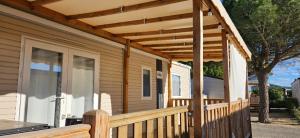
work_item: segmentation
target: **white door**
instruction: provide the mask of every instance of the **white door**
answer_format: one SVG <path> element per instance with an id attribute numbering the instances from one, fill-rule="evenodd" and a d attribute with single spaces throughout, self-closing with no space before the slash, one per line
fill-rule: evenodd
<path id="1" fill-rule="evenodd" d="M 90 110 L 94 109 L 98 109 L 98 104 L 99 104 L 98 100 L 99 98 L 98 94 L 99 78 L 99 55 L 93 54 L 92 53 L 75 50 L 70 49 L 69 51 L 68 78 L 68 86 L 67 109 L 67 117 L 72 117 L 81 118 L 84 112 L 90 111 Z"/>
<path id="2" fill-rule="evenodd" d="M 39 123 L 44 123 L 49 125 L 58 127 L 63 120 L 61 116 L 64 112 L 62 107 L 66 106 L 65 105 L 65 100 L 64 99 L 67 88 L 66 86 L 67 82 L 67 59 L 67 53 L 68 49 L 61 47 L 48 43 L 32 40 L 27 38 L 24 43 L 25 45 L 25 53 L 23 73 L 21 103 L 20 121 Z"/>
<path id="3" fill-rule="evenodd" d="M 39 123 L 44 123 L 52 126 L 59 127 L 64 126 L 66 117 L 82 117 L 83 113 L 89 110 L 98 109 L 98 98 L 99 66 L 99 56 L 96 54 L 85 52 L 81 52 L 81 50 L 75 50 L 55 44 L 36 40 L 26 39 L 24 41 L 25 49 L 24 60 L 21 95 L 20 121 Z"/>

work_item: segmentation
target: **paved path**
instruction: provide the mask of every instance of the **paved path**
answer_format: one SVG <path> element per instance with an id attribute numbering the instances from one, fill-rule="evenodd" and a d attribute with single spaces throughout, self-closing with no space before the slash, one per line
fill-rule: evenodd
<path id="1" fill-rule="evenodd" d="M 300 138 L 300 126 L 298 122 L 293 119 L 289 117 L 287 113 L 273 113 L 270 115 L 273 122 L 271 123 L 273 124 L 266 124 L 258 123 L 257 120 L 257 116 L 252 114 L 251 121 L 252 119 L 252 132 L 253 138 Z"/>

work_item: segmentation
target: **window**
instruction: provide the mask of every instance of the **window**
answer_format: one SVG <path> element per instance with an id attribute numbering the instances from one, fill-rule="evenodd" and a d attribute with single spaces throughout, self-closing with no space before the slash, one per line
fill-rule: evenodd
<path id="1" fill-rule="evenodd" d="M 142 97 L 143 95 L 142 99 L 146 99 L 151 98 L 151 69 L 147 68 L 142 68 L 142 95 L 143 93 Z"/>
<path id="2" fill-rule="evenodd" d="M 176 75 L 172 74 L 172 89 L 173 97 L 177 97 L 181 96 L 181 79 L 179 75 Z"/>

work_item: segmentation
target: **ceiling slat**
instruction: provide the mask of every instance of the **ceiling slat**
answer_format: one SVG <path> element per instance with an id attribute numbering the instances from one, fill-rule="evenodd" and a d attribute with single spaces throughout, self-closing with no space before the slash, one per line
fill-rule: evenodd
<path id="1" fill-rule="evenodd" d="M 173 43 L 159 44 L 148 44 L 142 45 L 145 47 L 158 47 L 173 46 L 182 46 L 193 45 L 193 42 L 186 42 L 184 43 Z M 203 43 L 205 44 L 203 45 L 207 44 L 205 45 L 210 44 L 222 44 L 222 41 L 207 41 Z"/>
<path id="2" fill-rule="evenodd" d="M 31 4 L 31 5 L 35 6 L 39 6 L 52 3 L 59 1 L 62 1 L 60 0 L 34 0 L 36 1 L 32 1 Z"/>
<path id="3" fill-rule="evenodd" d="M 167 40 L 171 40 L 184 39 L 191 38 L 193 37 L 192 33 L 191 35 L 177 35 L 173 36 L 157 37 L 144 38 L 138 39 L 132 39 L 133 41 L 138 42 L 153 41 Z M 213 33 L 209 34 L 204 34 L 204 37 L 220 37 L 221 35 L 221 33 Z"/>
<path id="4" fill-rule="evenodd" d="M 110 15 L 127 12 L 133 11 L 150 8 L 167 5 L 169 4 L 176 3 L 184 1 L 188 1 L 186 0 L 156 0 L 154 1 L 153 1 L 142 3 L 132 5 L 124 6 L 119 7 L 105 10 L 93 12 L 88 13 L 78 14 L 67 16 L 68 19 L 79 19 L 86 18 L 97 17 Z"/>
<path id="5" fill-rule="evenodd" d="M 138 32 L 124 33 L 116 34 L 116 36 L 137 36 L 150 35 L 167 34 L 177 33 L 188 32 L 192 32 L 193 28 L 192 27 L 189 27 L 185 28 L 177 28 L 175 29 L 161 30 L 148 31 L 142 32 Z M 220 24 L 214 24 L 210 25 L 207 25 L 203 26 L 204 30 L 215 29 L 217 29 L 219 25 Z"/>
<path id="6" fill-rule="evenodd" d="M 167 21 L 183 19 L 192 18 L 192 13 L 183 13 L 185 14 L 181 14 L 166 16 L 158 17 L 146 19 L 145 17 L 145 19 L 141 19 L 129 21 L 113 23 L 109 24 L 106 24 L 95 26 L 96 29 L 101 29 L 108 28 L 119 27 L 132 25 L 136 25 L 152 23 Z"/>
<path id="7" fill-rule="evenodd" d="M 155 49 L 155 51 L 162 51 L 160 52 L 167 51 L 171 51 L 186 50 L 193 50 L 193 47 L 182 47 L 180 48 L 167 48 Z M 222 50 L 222 46 L 213 46 L 211 47 L 204 47 L 204 50 Z"/>

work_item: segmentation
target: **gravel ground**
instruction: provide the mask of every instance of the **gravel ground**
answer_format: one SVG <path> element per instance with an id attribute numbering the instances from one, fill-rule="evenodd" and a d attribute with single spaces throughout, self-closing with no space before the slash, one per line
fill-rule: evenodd
<path id="1" fill-rule="evenodd" d="M 300 138 L 300 127 L 298 126 L 288 125 L 270 124 L 252 123 L 252 132 L 253 138 Z"/>
<path id="2" fill-rule="evenodd" d="M 271 124 L 266 124 L 258 123 L 257 113 L 251 113 L 252 128 L 252 132 L 253 138 L 300 138 L 300 126 L 299 122 L 289 116 L 287 112 L 281 112 L 279 113 L 271 113 L 270 115 L 272 122 Z"/>

